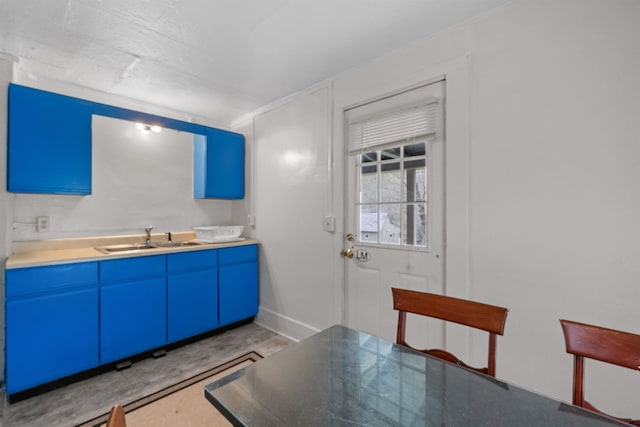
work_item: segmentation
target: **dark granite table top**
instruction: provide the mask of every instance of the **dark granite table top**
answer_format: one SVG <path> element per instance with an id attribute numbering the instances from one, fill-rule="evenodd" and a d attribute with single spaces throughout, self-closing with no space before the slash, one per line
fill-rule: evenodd
<path id="1" fill-rule="evenodd" d="M 371 335 L 336 325 L 204 387 L 205 395 L 234 425 L 259 426 L 515 426 L 581 426 L 619 426 L 623 424 L 570 405 L 401 347 Z"/>

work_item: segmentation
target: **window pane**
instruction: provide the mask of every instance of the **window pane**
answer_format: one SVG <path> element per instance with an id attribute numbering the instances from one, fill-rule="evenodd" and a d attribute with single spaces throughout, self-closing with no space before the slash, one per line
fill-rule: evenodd
<path id="1" fill-rule="evenodd" d="M 378 183 L 377 166 L 368 166 L 362 168 L 362 173 L 360 181 L 360 203 L 373 203 L 377 202 Z M 372 174 L 366 169 L 370 169 L 373 168 Z"/>
<path id="2" fill-rule="evenodd" d="M 392 205 L 386 205 L 380 206 L 380 235 L 379 242 L 387 244 L 400 244 L 400 238 L 401 208 L 401 204 L 394 204 Z"/>
<path id="3" fill-rule="evenodd" d="M 359 225 L 360 241 L 373 242 L 377 242 L 379 229 L 378 224 L 378 218 L 377 205 L 361 205 L 359 213 Z"/>
<path id="4" fill-rule="evenodd" d="M 424 143 L 420 143 L 416 144 L 408 145 L 404 146 L 404 157 L 424 156 L 426 152 L 426 144 Z"/>
<path id="5" fill-rule="evenodd" d="M 426 188 L 426 170 L 424 158 L 419 160 L 404 161 L 404 188 L 406 196 L 406 201 L 410 202 L 419 201 L 427 201 Z"/>
<path id="6" fill-rule="evenodd" d="M 370 152 L 362 154 L 361 159 L 362 163 L 374 162 L 377 161 L 377 152 L 373 151 L 374 152 Z"/>
<path id="7" fill-rule="evenodd" d="M 390 171 L 399 170 L 400 168 L 400 163 L 398 162 L 394 162 L 392 163 L 385 163 L 381 165 L 381 169 L 383 172 L 386 171 Z"/>
<path id="8" fill-rule="evenodd" d="M 401 201 L 401 183 L 400 162 L 393 162 L 395 163 L 381 165 L 382 171 L 380 175 L 380 193 L 381 202 L 394 202 Z"/>
<path id="9" fill-rule="evenodd" d="M 377 171 L 377 167 L 376 165 L 372 165 L 370 166 L 366 166 L 362 167 L 361 172 L 362 170 L 362 174 L 375 174 Z"/>
<path id="10" fill-rule="evenodd" d="M 427 247 L 426 208 L 426 203 L 418 203 L 416 204 L 408 204 L 404 206 L 403 213 L 403 244 L 410 246 Z"/>
<path id="11" fill-rule="evenodd" d="M 389 160 L 398 159 L 400 156 L 400 146 L 395 148 L 382 150 L 381 155 L 381 160 Z"/>

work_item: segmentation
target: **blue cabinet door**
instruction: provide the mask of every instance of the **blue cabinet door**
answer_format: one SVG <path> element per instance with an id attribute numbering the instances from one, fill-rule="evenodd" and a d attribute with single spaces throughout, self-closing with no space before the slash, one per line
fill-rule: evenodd
<path id="1" fill-rule="evenodd" d="M 100 293 L 100 363 L 106 363 L 111 362 L 164 345 L 166 341 L 166 277 L 148 279 L 107 285 L 101 284 Z"/>
<path id="2" fill-rule="evenodd" d="M 98 291 L 97 284 L 92 288 L 70 291 L 35 297 L 20 298 L 8 300 L 6 304 L 6 379 L 7 394 L 11 394 L 82 371 L 98 366 Z"/>
<path id="3" fill-rule="evenodd" d="M 249 263 L 232 266 L 221 267 L 219 272 L 220 288 L 220 325 L 226 325 L 238 321 L 254 317 L 258 312 L 258 266 L 257 262 Z"/>
<path id="4" fill-rule="evenodd" d="M 220 322 L 221 326 L 253 317 L 258 313 L 259 298 L 258 293 L 258 274 L 257 245 L 238 246 L 238 247 L 219 249 L 219 287 L 220 309 Z"/>
<path id="5" fill-rule="evenodd" d="M 9 192 L 83 195 L 91 194 L 91 157 L 92 149 L 91 140 L 92 104 L 87 101 L 12 84 L 9 86 L 8 113 L 8 175 L 7 188 Z"/>
<path id="6" fill-rule="evenodd" d="M 218 326 L 218 251 L 214 249 L 173 254 L 167 256 L 167 284 L 168 294 L 167 315 L 168 339 L 170 343 L 193 336 L 214 329 Z"/>
<path id="7" fill-rule="evenodd" d="M 202 198 L 242 199 L 244 195 L 244 179 L 245 147 L 243 135 L 213 128 L 206 128 L 206 136 L 197 135 L 194 140 L 194 197 Z"/>
<path id="8" fill-rule="evenodd" d="M 178 274 L 168 276 L 168 342 L 173 342 L 200 334 L 216 328 L 218 324 L 218 269 L 210 269 L 193 272 Z"/>

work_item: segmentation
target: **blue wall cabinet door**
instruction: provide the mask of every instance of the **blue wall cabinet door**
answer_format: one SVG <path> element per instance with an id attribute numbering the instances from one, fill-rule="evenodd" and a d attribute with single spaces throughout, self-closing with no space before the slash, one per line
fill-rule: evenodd
<path id="1" fill-rule="evenodd" d="M 8 143 L 8 191 L 24 193 L 67 194 L 85 195 L 91 193 L 91 159 L 92 147 L 91 143 L 92 103 L 74 98 L 12 84 L 9 86 Z"/>
<path id="2" fill-rule="evenodd" d="M 194 139 L 194 198 L 203 198 L 242 199 L 244 195 L 245 155 L 244 135 L 213 128 L 206 128 L 206 135 L 196 135 Z"/>
<path id="3" fill-rule="evenodd" d="M 106 363 L 111 362 L 162 346 L 166 343 L 166 277 L 101 286 L 100 293 L 100 363 Z"/>
<path id="4" fill-rule="evenodd" d="M 97 287 L 90 289 L 11 301 L 7 302 L 6 310 L 7 334 L 7 393 L 10 394 L 98 366 L 98 291 Z"/>
<path id="5" fill-rule="evenodd" d="M 219 249 L 219 285 L 220 307 L 220 322 L 221 326 L 253 317 L 258 313 L 258 272 L 257 245 L 248 245 L 231 248 Z"/>

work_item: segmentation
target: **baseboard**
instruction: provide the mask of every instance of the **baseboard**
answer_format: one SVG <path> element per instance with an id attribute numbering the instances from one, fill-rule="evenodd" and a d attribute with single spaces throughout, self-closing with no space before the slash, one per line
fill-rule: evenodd
<path id="1" fill-rule="evenodd" d="M 312 335 L 320 331 L 319 329 L 310 326 L 291 318 L 261 306 L 257 315 L 255 318 L 254 322 L 266 328 L 286 337 L 294 341 L 299 341 Z"/>

